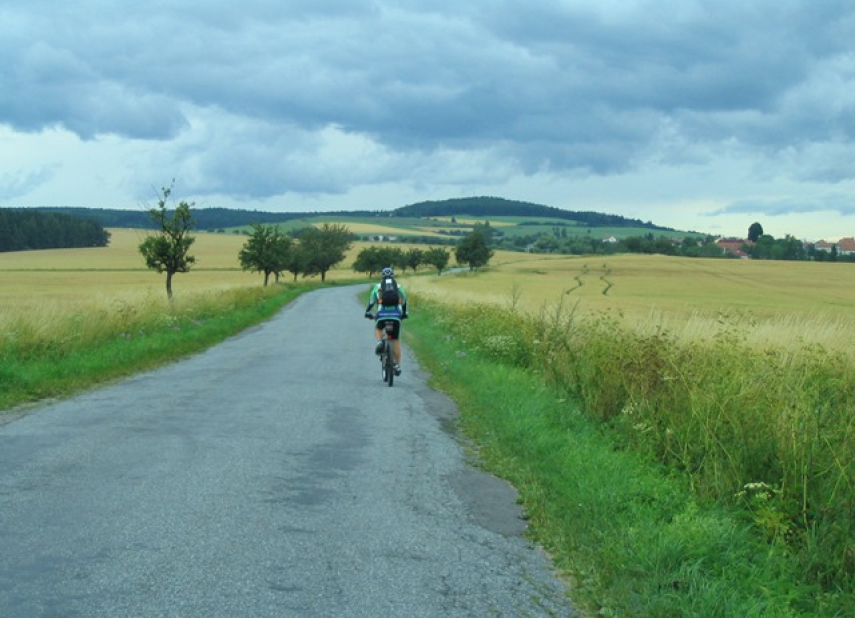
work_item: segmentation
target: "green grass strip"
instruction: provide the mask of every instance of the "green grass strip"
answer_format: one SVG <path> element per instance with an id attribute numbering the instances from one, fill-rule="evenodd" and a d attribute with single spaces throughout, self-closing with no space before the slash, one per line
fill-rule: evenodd
<path id="1" fill-rule="evenodd" d="M 433 385 L 449 394 L 459 405 L 462 431 L 472 441 L 485 468 L 515 484 L 530 522 L 530 535 L 550 552 L 557 567 L 569 578 L 573 602 L 587 608 L 591 615 L 640 618 L 714 617 L 749 617 L 846 616 L 847 600 L 794 585 L 793 568 L 782 548 L 765 544 L 735 513 L 710 507 L 701 508 L 682 479 L 671 476 L 631 452 L 617 448 L 610 431 L 582 414 L 575 402 L 566 400 L 533 372 L 505 365 L 462 348 L 435 323 L 437 308 L 414 311 L 405 331 L 408 341 L 432 375 Z"/>

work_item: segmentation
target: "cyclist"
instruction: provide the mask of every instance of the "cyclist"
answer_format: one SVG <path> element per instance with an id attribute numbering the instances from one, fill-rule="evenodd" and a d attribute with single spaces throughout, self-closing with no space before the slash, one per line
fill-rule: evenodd
<path id="1" fill-rule="evenodd" d="M 376 354 L 381 354 L 383 346 L 382 340 L 385 323 L 391 320 L 394 324 L 394 329 L 391 336 L 394 362 L 394 371 L 396 376 L 400 375 L 401 351 L 400 338 L 401 321 L 407 318 L 407 297 L 403 286 L 399 285 L 395 279 L 392 267 L 384 267 L 381 273 L 381 280 L 373 286 L 365 314 L 365 318 L 375 318 L 374 336 L 378 343 L 375 349 Z M 376 315 L 372 317 L 371 310 L 375 304 L 379 305 Z"/>

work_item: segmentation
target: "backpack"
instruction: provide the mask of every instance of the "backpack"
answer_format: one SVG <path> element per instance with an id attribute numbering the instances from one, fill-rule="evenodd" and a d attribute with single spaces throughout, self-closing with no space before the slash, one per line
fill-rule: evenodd
<path id="1" fill-rule="evenodd" d="M 397 307 L 400 301 L 400 295 L 398 289 L 398 285 L 394 277 L 384 277 L 381 282 L 378 297 L 380 304 L 387 308 Z"/>

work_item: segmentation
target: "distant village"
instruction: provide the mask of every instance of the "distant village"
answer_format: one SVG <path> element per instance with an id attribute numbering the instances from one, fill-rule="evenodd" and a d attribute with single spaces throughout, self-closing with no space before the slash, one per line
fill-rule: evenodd
<path id="1" fill-rule="evenodd" d="M 802 242 L 806 254 L 816 256 L 821 252 L 823 257 L 829 259 L 836 257 L 855 256 L 855 237 L 844 237 L 835 242 L 823 240 L 815 242 Z M 753 246 L 754 242 L 747 239 L 721 237 L 715 243 L 722 251 L 723 255 L 747 259 L 751 258 L 744 248 Z"/>

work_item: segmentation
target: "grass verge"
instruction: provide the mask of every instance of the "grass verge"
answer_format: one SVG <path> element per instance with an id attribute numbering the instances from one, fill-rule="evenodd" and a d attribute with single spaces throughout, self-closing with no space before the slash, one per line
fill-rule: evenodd
<path id="1" fill-rule="evenodd" d="M 25 315 L 7 325 L 0 342 L 0 412 L 46 399 L 63 398 L 95 385 L 159 366 L 202 350 L 265 320 L 302 293 L 317 288 L 317 284 L 279 285 L 266 288 L 241 288 L 194 296 L 185 301 L 170 304 L 160 300 L 131 305 L 119 302 L 106 305 L 77 307 L 75 311 L 50 320 L 35 320 Z"/>
<path id="2" fill-rule="evenodd" d="M 561 390 L 546 385 L 542 375 L 515 363 L 497 362 L 495 356 L 468 349 L 442 325 L 448 317 L 440 305 L 421 305 L 407 324 L 408 341 L 432 375 L 433 384 L 458 401 L 463 432 L 473 441 L 486 468 L 515 484 L 530 521 L 530 534 L 551 553 L 558 568 L 570 578 L 572 599 L 592 615 L 638 618 L 719 617 L 849 616 L 851 596 L 830 594 L 815 585 L 799 584 L 798 567 L 783 544 L 770 544 L 733 508 L 699 503 L 686 478 L 669 472 L 637 452 L 616 446 L 623 442 L 612 428 L 589 417 Z"/>

